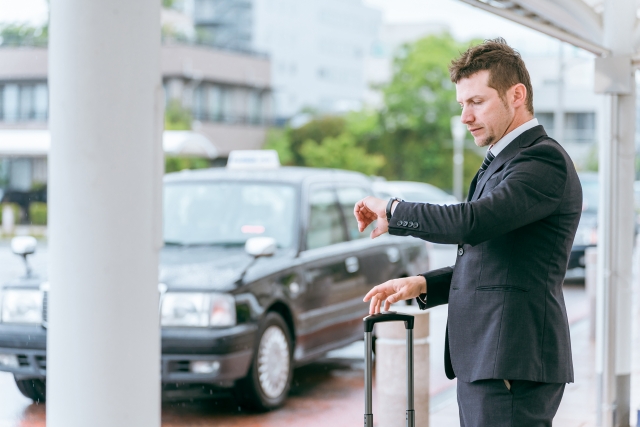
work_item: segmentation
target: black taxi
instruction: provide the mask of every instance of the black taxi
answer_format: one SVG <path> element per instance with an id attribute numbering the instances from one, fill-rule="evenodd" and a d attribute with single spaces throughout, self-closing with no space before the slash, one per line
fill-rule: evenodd
<path id="1" fill-rule="evenodd" d="M 272 409 L 281 405 L 287 397 L 294 368 L 363 337 L 362 318 L 367 315 L 368 305 L 361 300 L 371 287 L 390 279 L 419 273 L 428 270 L 426 248 L 422 241 L 386 235 L 373 240 L 369 238 L 370 229 L 360 234 L 353 213 L 354 203 L 372 193 L 370 179 L 362 174 L 339 170 L 291 167 L 235 167 L 169 173 L 164 180 L 164 247 L 160 255 L 159 278 L 163 392 L 165 396 L 214 396 L 221 392 L 233 392 L 238 399 L 258 409 Z M 0 370 L 12 372 L 22 393 L 35 400 L 45 400 L 46 356 L 46 285 L 32 278 L 2 288 L 0 335 Z M 6 317 L 4 312 L 16 312 L 14 292 L 31 291 L 34 299 L 31 316 Z"/>

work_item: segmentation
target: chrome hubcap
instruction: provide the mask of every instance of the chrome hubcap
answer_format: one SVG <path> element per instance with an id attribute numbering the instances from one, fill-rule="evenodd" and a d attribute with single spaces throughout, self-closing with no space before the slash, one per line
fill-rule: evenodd
<path id="1" fill-rule="evenodd" d="M 287 340 L 285 334 L 279 327 L 272 325 L 266 329 L 261 339 L 258 352 L 258 376 L 261 388 L 266 396 L 270 398 L 276 398 L 280 396 L 286 387 L 289 373 L 289 349 Z"/>

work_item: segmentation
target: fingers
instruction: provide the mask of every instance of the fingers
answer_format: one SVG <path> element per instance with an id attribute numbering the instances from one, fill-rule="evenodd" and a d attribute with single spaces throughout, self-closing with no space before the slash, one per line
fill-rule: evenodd
<path id="1" fill-rule="evenodd" d="M 376 219 L 376 215 L 366 206 L 363 199 L 357 203 L 354 207 L 354 215 L 358 223 L 358 227 L 360 232 L 361 232 L 372 222 Z"/>
<path id="2" fill-rule="evenodd" d="M 410 277 L 408 278 L 396 279 L 388 281 L 371 289 L 364 297 L 364 301 L 370 301 L 369 314 L 379 314 L 384 306 L 384 311 L 388 311 L 394 303 L 412 298 L 420 294 L 421 284 L 424 280 L 422 277 Z"/>

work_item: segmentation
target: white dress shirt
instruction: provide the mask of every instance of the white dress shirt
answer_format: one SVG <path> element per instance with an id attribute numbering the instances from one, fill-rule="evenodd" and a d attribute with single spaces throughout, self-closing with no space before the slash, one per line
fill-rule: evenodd
<path id="1" fill-rule="evenodd" d="M 491 145 L 489 149 L 494 156 L 498 156 L 498 155 L 506 146 L 523 133 L 539 124 L 537 119 L 533 118 L 513 130 L 507 134 L 496 143 Z"/>

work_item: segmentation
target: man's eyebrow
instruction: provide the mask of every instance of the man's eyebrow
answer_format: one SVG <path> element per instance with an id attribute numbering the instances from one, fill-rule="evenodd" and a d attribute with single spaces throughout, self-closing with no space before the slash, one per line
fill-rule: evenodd
<path id="1" fill-rule="evenodd" d="M 465 102 L 468 102 L 476 98 L 484 99 L 482 95 L 474 95 L 465 100 Z M 458 103 L 462 103 L 462 101 L 457 100 Z"/>

